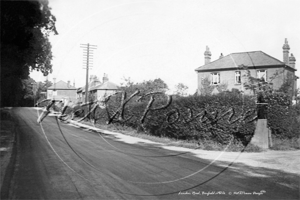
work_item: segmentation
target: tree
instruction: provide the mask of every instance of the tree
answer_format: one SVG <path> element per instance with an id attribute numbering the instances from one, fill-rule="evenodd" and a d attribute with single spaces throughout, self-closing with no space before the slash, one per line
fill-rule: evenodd
<path id="1" fill-rule="evenodd" d="M 140 84 L 140 88 L 142 93 L 157 92 L 161 92 L 165 93 L 168 89 L 168 88 L 167 84 L 161 79 L 159 78 L 157 79 L 145 81 L 144 82 Z"/>
<path id="2" fill-rule="evenodd" d="M 124 82 L 120 84 L 122 85 L 122 89 L 128 93 L 129 94 L 131 94 L 138 90 L 140 91 L 140 95 L 142 95 L 146 94 L 150 92 L 161 92 L 165 93 L 168 89 L 168 87 L 166 83 L 161 79 L 160 78 L 152 80 L 144 81 L 140 83 L 136 83 L 132 82 L 130 78 L 124 78 Z"/>
<path id="3" fill-rule="evenodd" d="M 39 86 L 39 88 L 42 92 L 46 92 L 48 88 L 52 86 L 53 84 L 51 81 L 47 80 L 43 81 L 45 82 L 38 82 Z"/>
<path id="4" fill-rule="evenodd" d="M 23 79 L 22 82 L 23 86 L 22 89 L 21 93 L 22 92 L 23 99 L 21 104 L 19 105 L 22 106 L 30 106 L 30 107 L 34 106 L 35 98 L 36 100 L 36 96 L 33 91 L 34 85 L 38 84 L 33 79 L 29 77 L 28 79 Z"/>
<path id="5" fill-rule="evenodd" d="M 211 85 L 211 82 L 208 77 L 206 77 L 202 79 L 201 82 L 200 94 L 203 95 L 211 95 L 215 87 L 214 85 Z"/>
<path id="6" fill-rule="evenodd" d="M 32 1 L 28 0 L 18 1 L 9 0 L 5 1 L 1 1 L 1 103 L 0 101 L 1 106 L 20 106 L 23 99 L 23 85 L 22 80 L 28 79 L 30 71 L 34 70 L 41 71 L 45 76 L 52 72 L 52 67 L 51 62 L 52 58 L 51 45 L 48 38 L 49 34 L 52 33 L 57 34 L 55 24 L 56 18 L 51 14 L 51 10 L 48 5 L 48 0 Z"/>
<path id="7" fill-rule="evenodd" d="M 43 82 L 37 82 L 37 87 L 36 100 L 38 101 L 42 101 L 42 100 L 47 98 L 46 96 L 47 90 L 49 87 L 53 85 L 51 81 L 46 80 Z"/>
<path id="8" fill-rule="evenodd" d="M 216 86 L 216 87 L 219 93 L 225 92 L 229 90 L 226 89 L 228 88 L 228 84 L 226 83 L 222 83 Z"/>
<path id="9" fill-rule="evenodd" d="M 133 82 L 132 82 L 130 77 L 126 78 L 127 77 L 123 77 L 123 82 L 119 85 L 121 85 L 121 89 L 127 92 L 128 93 L 132 94 L 133 92 L 134 94 L 135 89 L 135 85 L 137 85 Z"/>
<path id="10" fill-rule="evenodd" d="M 175 85 L 175 95 L 183 96 L 187 96 L 187 94 L 188 86 L 187 86 L 182 83 L 177 83 L 179 84 Z"/>
<path id="11" fill-rule="evenodd" d="M 295 78 L 293 74 L 289 73 L 288 73 L 283 83 L 279 89 L 277 90 L 280 92 L 282 92 L 286 94 L 292 98 L 294 94 L 296 97 L 297 93 L 297 92 L 295 88 L 294 89 Z"/>

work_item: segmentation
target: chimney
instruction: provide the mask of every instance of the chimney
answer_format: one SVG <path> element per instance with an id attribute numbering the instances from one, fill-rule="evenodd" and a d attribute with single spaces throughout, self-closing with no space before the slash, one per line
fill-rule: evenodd
<path id="1" fill-rule="evenodd" d="M 68 89 L 70 86 L 70 81 L 68 79 L 67 84 Z"/>
<path id="2" fill-rule="evenodd" d="M 282 48 L 283 48 L 283 61 L 287 66 L 289 63 L 289 52 L 290 48 L 288 44 L 287 38 L 285 38 L 285 42 Z"/>
<path id="3" fill-rule="evenodd" d="M 56 91 L 56 78 L 53 78 L 53 81 L 54 91 Z"/>
<path id="4" fill-rule="evenodd" d="M 295 68 L 295 64 L 296 60 L 293 54 L 291 54 L 291 56 L 289 58 L 289 65 L 294 68 Z"/>
<path id="5" fill-rule="evenodd" d="M 103 83 L 108 81 L 109 80 L 107 76 L 108 75 L 104 73 L 103 78 Z"/>
<path id="6" fill-rule="evenodd" d="M 210 63 L 211 57 L 211 53 L 208 46 L 206 46 L 206 51 L 204 52 L 205 58 L 205 64 L 206 64 Z"/>
<path id="7" fill-rule="evenodd" d="M 223 58 L 223 55 L 222 52 L 219 58 L 219 59 Z"/>

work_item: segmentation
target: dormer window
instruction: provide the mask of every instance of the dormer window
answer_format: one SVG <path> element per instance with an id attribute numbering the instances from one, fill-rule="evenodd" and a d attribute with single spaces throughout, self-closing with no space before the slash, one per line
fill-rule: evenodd
<path id="1" fill-rule="evenodd" d="M 212 85 L 216 85 L 220 83 L 220 73 L 211 73 L 211 83 Z"/>

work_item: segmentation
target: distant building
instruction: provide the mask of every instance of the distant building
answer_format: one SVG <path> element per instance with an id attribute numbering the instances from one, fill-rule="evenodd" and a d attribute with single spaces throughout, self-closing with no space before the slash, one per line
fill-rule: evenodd
<path id="1" fill-rule="evenodd" d="M 75 88 L 74 83 L 72 87 L 69 80 L 67 83 L 63 81 L 56 82 L 54 82 L 54 84 L 50 87 L 47 90 L 47 98 L 49 99 L 64 100 L 68 100 L 73 102 L 77 102 L 77 88 Z"/>
<path id="2" fill-rule="evenodd" d="M 283 47 L 283 62 L 261 51 L 256 51 L 236 53 L 232 53 L 226 56 L 221 55 L 217 60 L 211 62 L 211 53 L 208 47 L 206 47 L 206 51 L 204 52 L 205 58 L 205 64 L 196 69 L 197 74 L 198 78 L 198 88 L 197 93 L 201 95 L 202 88 L 204 87 L 203 82 L 204 79 L 209 80 L 211 85 L 216 86 L 220 86 L 222 85 L 228 90 L 236 89 L 242 91 L 246 94 L 251 94 L 251 90 L 245 90 L 244 83 L 247 81 L 245 76 L 247 71 L 241 66 L 246 66 L 249 70 L 252 77 L 258 78 L 262 78 L 269 83 L 271 80 L 270 78 L 274 76 L 276 78 L 272 81 L 274 89 L 279 89 L 282 85 L 288 79 L 293 82 L 291 86 L 292 92 L 294 97 L 297 84 L 297 80 L 298 78 L 295 74 L 296 69 L 295 64 L 296 60 L 292 53 L 289 57 L 289 46 L 286 38 Z M 213 92 L 218 92 L 218 90 L 214 89 Z M 275 74 L 279 74 L 275 76 Z"/>
<path id="3" fill-rule="evenodd" d="M 109 95 L 116 93 L 119 89 L 119 87 L 114 83 L 110 82 L 107 75 L 105 73 L 102 80 L 102 82 L 101 83 L 97 77 L 98 76 L 91 75 L 90 77 L 90 81 L 88 85 L 88 94 L 90 95 L 89 98 L 93 98 L 95 100 L 100 100 Z M 84 102 L 86 93 L 85 90 L 85 86 L 83 87 L 78 89 L 77 92 L 77 96 L 78 102 Z"/>

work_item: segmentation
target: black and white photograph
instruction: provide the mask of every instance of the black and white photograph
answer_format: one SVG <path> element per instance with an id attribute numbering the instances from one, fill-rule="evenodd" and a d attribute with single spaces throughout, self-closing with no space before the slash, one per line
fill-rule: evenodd
<path id="1" fill-rule="evenodd" d="M 28 200 L 39 199 L 60 200 L 87 199 L 100 200 L 185 200 L 190 199 L 227 200 L 300 200 L 300 79 L 300 0 L 1 0 L 0 45 L 1 50 L 0 121 L 0 199 Z"/>

